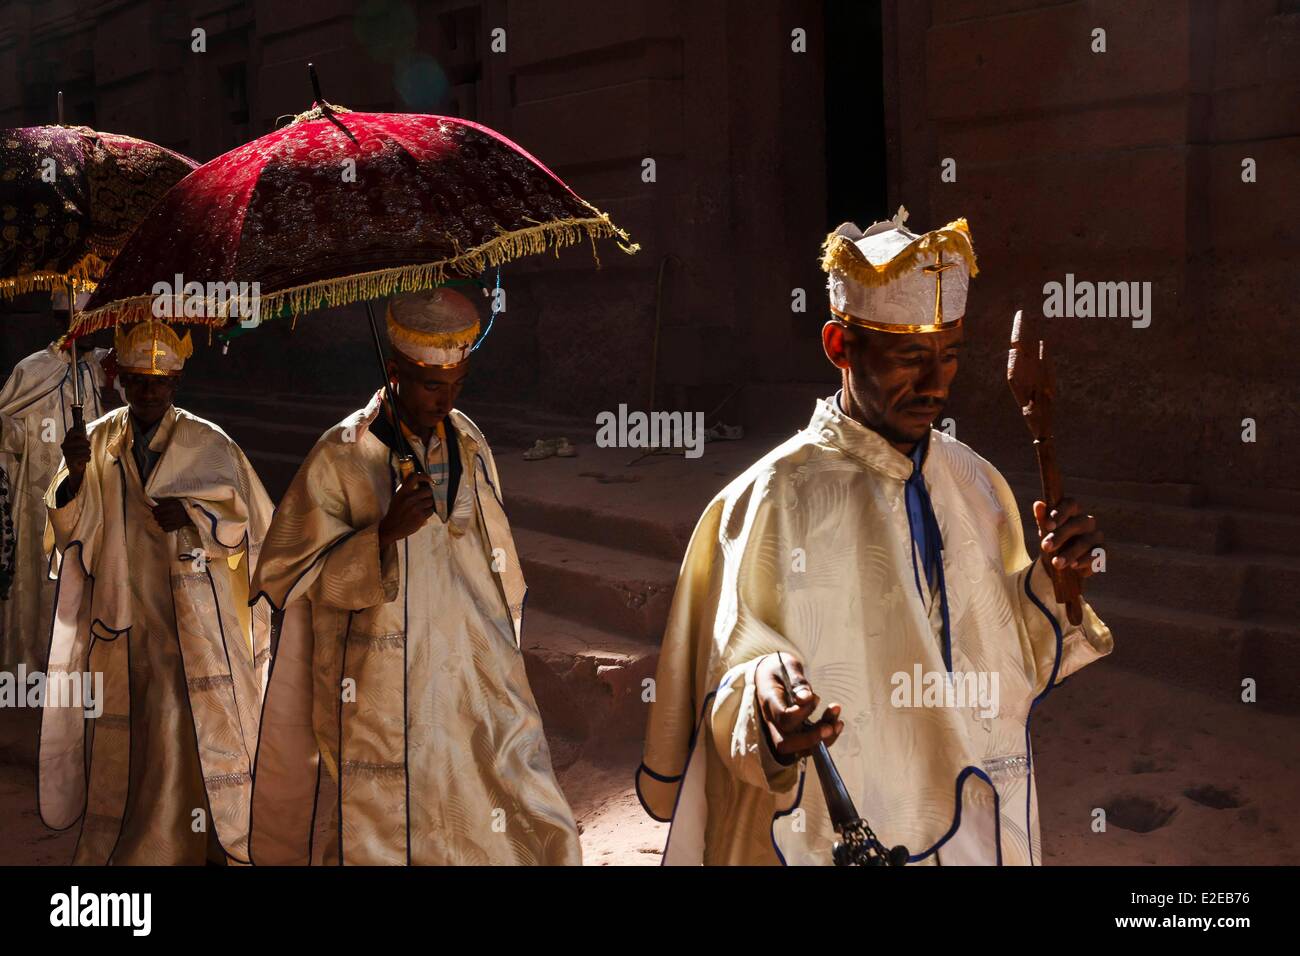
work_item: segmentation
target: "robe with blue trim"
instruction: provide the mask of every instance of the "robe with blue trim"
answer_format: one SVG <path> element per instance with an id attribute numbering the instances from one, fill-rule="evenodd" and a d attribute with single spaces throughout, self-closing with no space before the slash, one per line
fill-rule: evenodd
<path id="1" fill-rule="evenodd" d="M 754 675 L 762 658 L 779 650 L 797 655 L 822 706 L 840 703 L 845 729 L 830 751 L 856 807 L 886 846 L 906 845 L 915 864 L 1037 864 L 1041 853 L 1029 731 L 1030 710 L 1063 678 L 1113 649 L 1111 633 L 1086 604 L 1081 626 L 1070 626 L 1043 566 L 1028 556 L 1015 499 L 1000 472 L 965 445 L 940 432 L 932 432 L 922 470 L 942 538 L 942 571 L 932 589 L 919 569 L 904 491 L 914 463 L 875 432 L 843 414 L 834 398 L 820 401 L 808 426 L 753 465 L 712 500 L 693 533 L 680 573 L 659 662 L 637 789 L 644 807 L 654 818 L 671 821 L 665 864 L 830 864 L 835 838 L 818 780 L 799 763 L 784 767 L 773 758 L 760 722 Z"/>

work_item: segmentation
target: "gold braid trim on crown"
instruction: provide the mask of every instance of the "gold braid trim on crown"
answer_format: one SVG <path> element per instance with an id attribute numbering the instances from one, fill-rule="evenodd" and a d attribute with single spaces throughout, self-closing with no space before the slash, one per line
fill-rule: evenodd
<path id="1" fill-rule="evenodd" d="M 387 325 L 390 336 L 394 341 L 405 340 L 421 346 L 442 349 L 453 349 L 471 345 L 476 341 L 480 330 L 480 324 L 477 320 L 473 325 L 461 330 L 446 332 L 432 332 L 414 329 L 400 325 L 395 321 L 390 311 L 387 317 Z"/>
<path id="2" fill-rule="evenodd" d="M 939 229 L 924 234 L 892 259 L 880 266 L 876 266 L 864 257 L 860 249 L 847 236 L 831 233 L 824 242 L 822 249 L 821 268 L 826 272 L 838 272 L 865 286 L 872 287 L 883 286 L 915 268 L 918 259 L 931 252 L 938 250 L 950 252 L 960 257 L 967 264 L 971 278 L 979 274 L 967 222 L 962 217 Z"/>

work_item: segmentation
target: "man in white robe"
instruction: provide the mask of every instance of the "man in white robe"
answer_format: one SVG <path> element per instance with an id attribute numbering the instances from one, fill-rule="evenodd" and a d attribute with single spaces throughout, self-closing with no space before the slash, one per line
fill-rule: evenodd
<path id="1" fill-rule="evenodd" d="M 501 499 L 501 484 L 488 442 L 470 419 L 452 406 L 466 377 L 480 322 L 474 304 L 447 288 L 393 298 L 387 325 L 393 352 L 388 368 L 400 423 L 382 389 L 362 408 L 326 432 L 314 447 L 280 503 L 257 571 L 256 589 L 285 612 L 268 691 L 256 772 L 252 852 L 256 864 L 302 865 L 307 863 L 408 865 L 581 863 L 576 823 L 554 776 L 549 750 L 518 645 L 525 586 Z M 322 847 L 312 850 L 319 799 L 331 805 Z M 412 474 L 411 458 L 423 464 Z"/>
<path id="2" fill-rule="evenodd" d="M 13 574 L 0 623 L 0 669 L 11 670 L 21 664 L 31 671 L 44 669 L 55 587 L 43 547 L 46 512 L 44 497 L 60 460 L 60 447 L 73 419 L 74 384 L 69 351 L 53 344 L 17 363 L 0 392 L 0 469 L 7 475 L 14 547 Z M 119 404 L 101 365 L 109 350 L 98 348 L 79 351 L 78 362 L 84 421 L 92 421 Z"/>
<path id="3" fill-rule="evenodd" d="M 219 428 L 174 406 L 173 399 L 191 343 L 161 322 L 150 321 L 119 335 L 114 347 L 128 406 L 69 432 L 63 443 L 65 462 L 49 486 L 47 539 L 58 578 L 39 750 L 39 808 L 46 825 L 59 830 L 82 823 L 74 861 L 80 864 L 204 865 L 247 862 L 251 773 L 269 654 L 269 613 L 249 607 L 249 582 L 273 506 L 239 447 Z"/>
<path id="4" fill-rule="evenodd" d="M 695 530 L 682 566 L 662 650 L 637 787 L 647 813 L 672 822 L 664 863 L 830 864 L 836 839 L 821 788 L 800 760 L 818 740 L 828 745 L 857 810 L 886 847 L 906 846 L 913 864 L 1037 864 L 1041 854 L 1029 732 L 1030 712 L 1063 678 L 1112 650 L 1111 633 L 1085 603 L 1081 626 L 1071 626 L 1054 593 L 1045 562 L 1087 575 L 1101 537 L 1094 520 L 1068 498 L 1052 509 L 1035 502 L 1042 558 L 1029 559 L 1014 496 L 997 470 L 965 445 L 931 427 L 945 403 L 957 365 L 967 287 L 976 262 L 964 219 L 920 237 L 904 228 L 901 215 L 862 232 L 846 223 L 828 237 L 824 259 L 833 316 L 823 328 L 824 351 L 843 376 L 839 393 L 818 403 L 808 426 L 760 460 L 713 499 Z M 783 689 L 778 651 L 791 677 L 793 697 Z"/>

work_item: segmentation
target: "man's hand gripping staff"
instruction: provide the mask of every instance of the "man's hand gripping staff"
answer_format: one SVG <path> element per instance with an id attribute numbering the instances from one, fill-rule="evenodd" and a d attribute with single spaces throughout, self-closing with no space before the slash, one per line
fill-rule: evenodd
<path id="1" fill-rule="evenodd" d="M 843 730 L 839 704 L 830 704 L 820 720 L 815 723 L 807 720 L 818 701 L 803 673 L 801 662 L 791 656 L 789 663 L 797 676 L 792 680 L 782 653 L 778 652 L 761 662 L 757 675 L 760 712 L 778 762 L 791 763 L 800 756 L 811 756 L 817 771 L 833 827 L 841 839 L 833 847 L 833 861 L 836 866 L 902 866 L 910 856 L 906 847 L 885 848 L 865 821 L 858 814 L 828 750 Z"/>

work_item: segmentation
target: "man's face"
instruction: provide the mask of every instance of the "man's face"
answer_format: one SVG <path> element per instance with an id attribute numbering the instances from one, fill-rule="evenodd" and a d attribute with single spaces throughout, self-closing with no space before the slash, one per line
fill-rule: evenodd
<path id="1" fill-rule="evenodd" d="M 397 382 L 397 400 L 404 419 L 409 427 L 420 429 L 432 429 L 443 420 L 454 406 L 469 372 L 468 359 L 452 368 L 424 367 L 395 352 L 388 364 L 389 372 Z"/>
<path id="2" fill-rule="evenodd" d="M 864 423 L 895 444 L 912 444 L 924 438 L 946 403 L 956 370 L 964 331 L 960 328 L 928 333 L 890 333 L 855 327 L 832 321 L 823 329 L 823 344 L 829 359 L 845 372 L 850 407 L 863 417 Z"/>
<path id="3" fill-rule="evenodd" d="M 149 427 L 159 420 L 171 406 L 180 380 L 180 375 L 150 375 L 121 371 L 119 378 L 132 413 L 138 421 Z"/>

